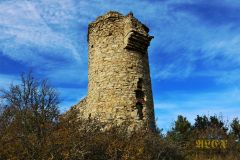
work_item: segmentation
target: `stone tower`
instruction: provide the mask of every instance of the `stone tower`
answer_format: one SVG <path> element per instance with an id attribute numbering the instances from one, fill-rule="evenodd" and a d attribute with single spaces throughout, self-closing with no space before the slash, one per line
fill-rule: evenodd
<path id="1" fill-rule="evenodd" d="M 155 128 L 155 123 L 153 101 L 147 49 L 150 42 L 153 37 L 148 35 L 149 30 L 147 27 L 136 19 L 131 12 L 125 16 L 117 12 L 110 11 L 106 14 L 97 18 L 96 21 L 89 24 L 88 31 L 88 96 L 78 103 L 75 107 L 81 110 L 85 118 L 86 117 L 96 117 L 103 121 L 116 121 L 117 123 L 121 123 L 126 120 L 130 121 L 134 125 L 146 125 L 146 127 Z"/>

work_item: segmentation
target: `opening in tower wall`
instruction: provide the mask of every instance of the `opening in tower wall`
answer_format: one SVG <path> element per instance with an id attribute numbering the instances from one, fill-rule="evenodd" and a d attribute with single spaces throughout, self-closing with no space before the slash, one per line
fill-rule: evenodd
<path id="1" fill-rule="evenodd" d="M 142 120 L 144 116 L 143 115 L 143 111 L 144 97 L 144 93 L 142 89 L 143 87 L 143 79 L 141 78 L 140 77 L 137 83 L 137 89 L 135 91 L 136 100 L 136 104 L 137 114 L 140 120 Z"/>
<path id="2" fill-rule="evenodd" d="M 137 87 L 138 89 L 142 89 L 143 79 L 141 78 L 140 77 L 137 83 Z"/>

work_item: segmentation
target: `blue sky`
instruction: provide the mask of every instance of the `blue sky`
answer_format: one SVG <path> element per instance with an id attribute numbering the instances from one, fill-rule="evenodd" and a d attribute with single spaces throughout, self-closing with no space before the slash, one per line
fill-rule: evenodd
<path id="1" fill-rule="evenodd" d="M 192 123 L 197 114 L 201 115 L 205 114 L 210 115 L 216 114 L 223 116 L 225 120 L 230 120 L 234 117 L 240 117 L 240 21 L 240 1 L 236 0 L 153 0 L 130 1 L 114 0 L 0 0 L 0 87 L 7 87 L 11 83 L 19 83 L 19 73 L 33 70 L 35 76 L 47 78 L 51 81 L 52 85 L 58 89 L 62 98 L 61 110 L 66 111 L 87 94 L 87 25 L 99 16 L 111 10 L 118 11 L 124 14 L 132 11 L 136 17 L 150 28 L 150 34 L 154 36 L 149 49 L 149 56 L 156 116 L 158 126 L 166 131 L 179 114 L 185 115 Z"/>

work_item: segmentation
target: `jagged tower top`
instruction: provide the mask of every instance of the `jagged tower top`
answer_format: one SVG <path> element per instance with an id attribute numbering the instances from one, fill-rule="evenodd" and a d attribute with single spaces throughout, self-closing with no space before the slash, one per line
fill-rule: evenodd
<path id="1" fill-rule="evenodd" d="M 141 24 L 143 28 L 144 28 L 147 33 L 149 32 L 149 28 L 136 19 L 133 15 L 133 12 L 130 12 L 126 15 L 128 16 L 125 16 L 122 14 L 118 12 L 114 11 L 111 11 L 107 12 L 107 13 L 103 15 L 98 17 L 95 21 L 89 24 L 89 28 L 96 26 L 94 25 L 96 24 L 100 22 L 100 23 L 107 19 L 120 19 L 126 17 L 128 17 L 136 21 L 140 24 Z"/>
<path id="2" fill-rule="evenodd" d="M 154 38 L 153 36 L 149 36 L 148 31 L 149 33 L 149 28 L 138 20 L 138 19 L 134 17 L 132 12 L 130 12 L 125 16 L 122 14 L 118 12 L 114 11 L 110 11 L 105 14 L 97 18 L 96 20 L 89 24 L 88 29 L 88 42 L 89 40 L 89 36 L 90 32 L 96 32 L 100 30 L 101 30 L 101 26 L 105 25 L 107 22 L 108 21 L 117 21 L 117 20 L 121 21 L 125 24 L 124 31 L 124 39 L 126 46 L 123 48 L 133 50 L 137 49 L 137 48 L 131 45 L 132 44 L 131 41 L 134 41 L 135 45 L 137 39 L 139 43 L 137 43 L 140 48 L 141 49 L 137 51 L 144 52 L 148 49 L 147 48 L 149 45 L 152 38 Z"/>

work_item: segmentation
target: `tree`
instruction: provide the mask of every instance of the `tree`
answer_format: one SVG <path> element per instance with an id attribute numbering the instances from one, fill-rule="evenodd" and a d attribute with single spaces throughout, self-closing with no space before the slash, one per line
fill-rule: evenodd
<path id="1" fill-rule="evenodd" d="M 186 117 L 184 117 L 181 115 L 179 115 L 177 119 L 177 121 L 175 121 L 175 126 L 174 130 L 182 134 L 183 134 L 190 131 L 191 127 L 191 125 L 189 121 L 188 121 Z"/>
<path id="2" fill-rule="evenodd" d="M 181 141 L 185 141 L 188 137 L 191 130 L 191 125 L 189 121 L 188 122 L 187 118 L 182 116 L 183 115 L 178 115 L 178 117 L 176 121 L 175 120 L 174 125 L 171 130 L 171 131 L 168 132 L 168 136 L 169 136 L 174 140 L 179 142 Z"/>
<path id="3" fill-rule="evenodd" d="M 240 140 L 240 120 L 239 122 L 238 118 L 234 118 L 231 124 L 230 125 L 232 130 L 231 131 L 232 134 L 236 137 L 239 142 Z"/>
<path id="4" fill-rule="evenodd" d="M 197 117 L 193 126 L 193 133 L 196 137 L 200 138 L 215 139 L 222 139 L 227 137 L 227 133 L 228 129 L 221 118 L 222 117 L 217 117 L 216 115 L 208 117 L 206 115 L 202 116 L 197 115 Z"/>
<path id="5" fill-rule="evenodd" d="M 228 129 L 224 124 L 224 123 L 221 118 L 222 117 L 217 117 L 216 115 L 208 117 L 206 115 L 202 116 L 197 115 L 197 119 L 196 117 L 195 122 L 193 128 L 196 129 L 200 130 L 204 130 L 208 128 L 217 128 L 222 130 L 226 133 Z"/>
<path id="6" fill-rule="evenodd" d="M 50 138 L 52 132 L 56 126 L 58 121 L 59 113 L 58 106 L 59 102 L 58 95 L 55 89 L 49 85 L 47 80 L 43 80 L 37 81 L 33 76 L 31 72 L 27 74 L 21 74 L 21 83 L 17 85 L 12 85 L 7 89 L 1 89 L 0 91 L 3 102 L 5 106 L 0 116 L 1 124 L 3 127 L 0 143 L 0 158 L 8 155 L 7 159 L 13 159 L 17 157 L 17 159 L 45 159 L 45 157 L 51 156 L 46 148 L 51 142 Z"/>
<path id="7" fill-rule="evenodd" d="M 197 115 L 197 119 L 196 117 L 195 122 L 193 128 L 196 129 L 202 130 L 207 128 L 209 125 L 209 121 L 207 116 L 206 115 L 202 116 Z"/>

